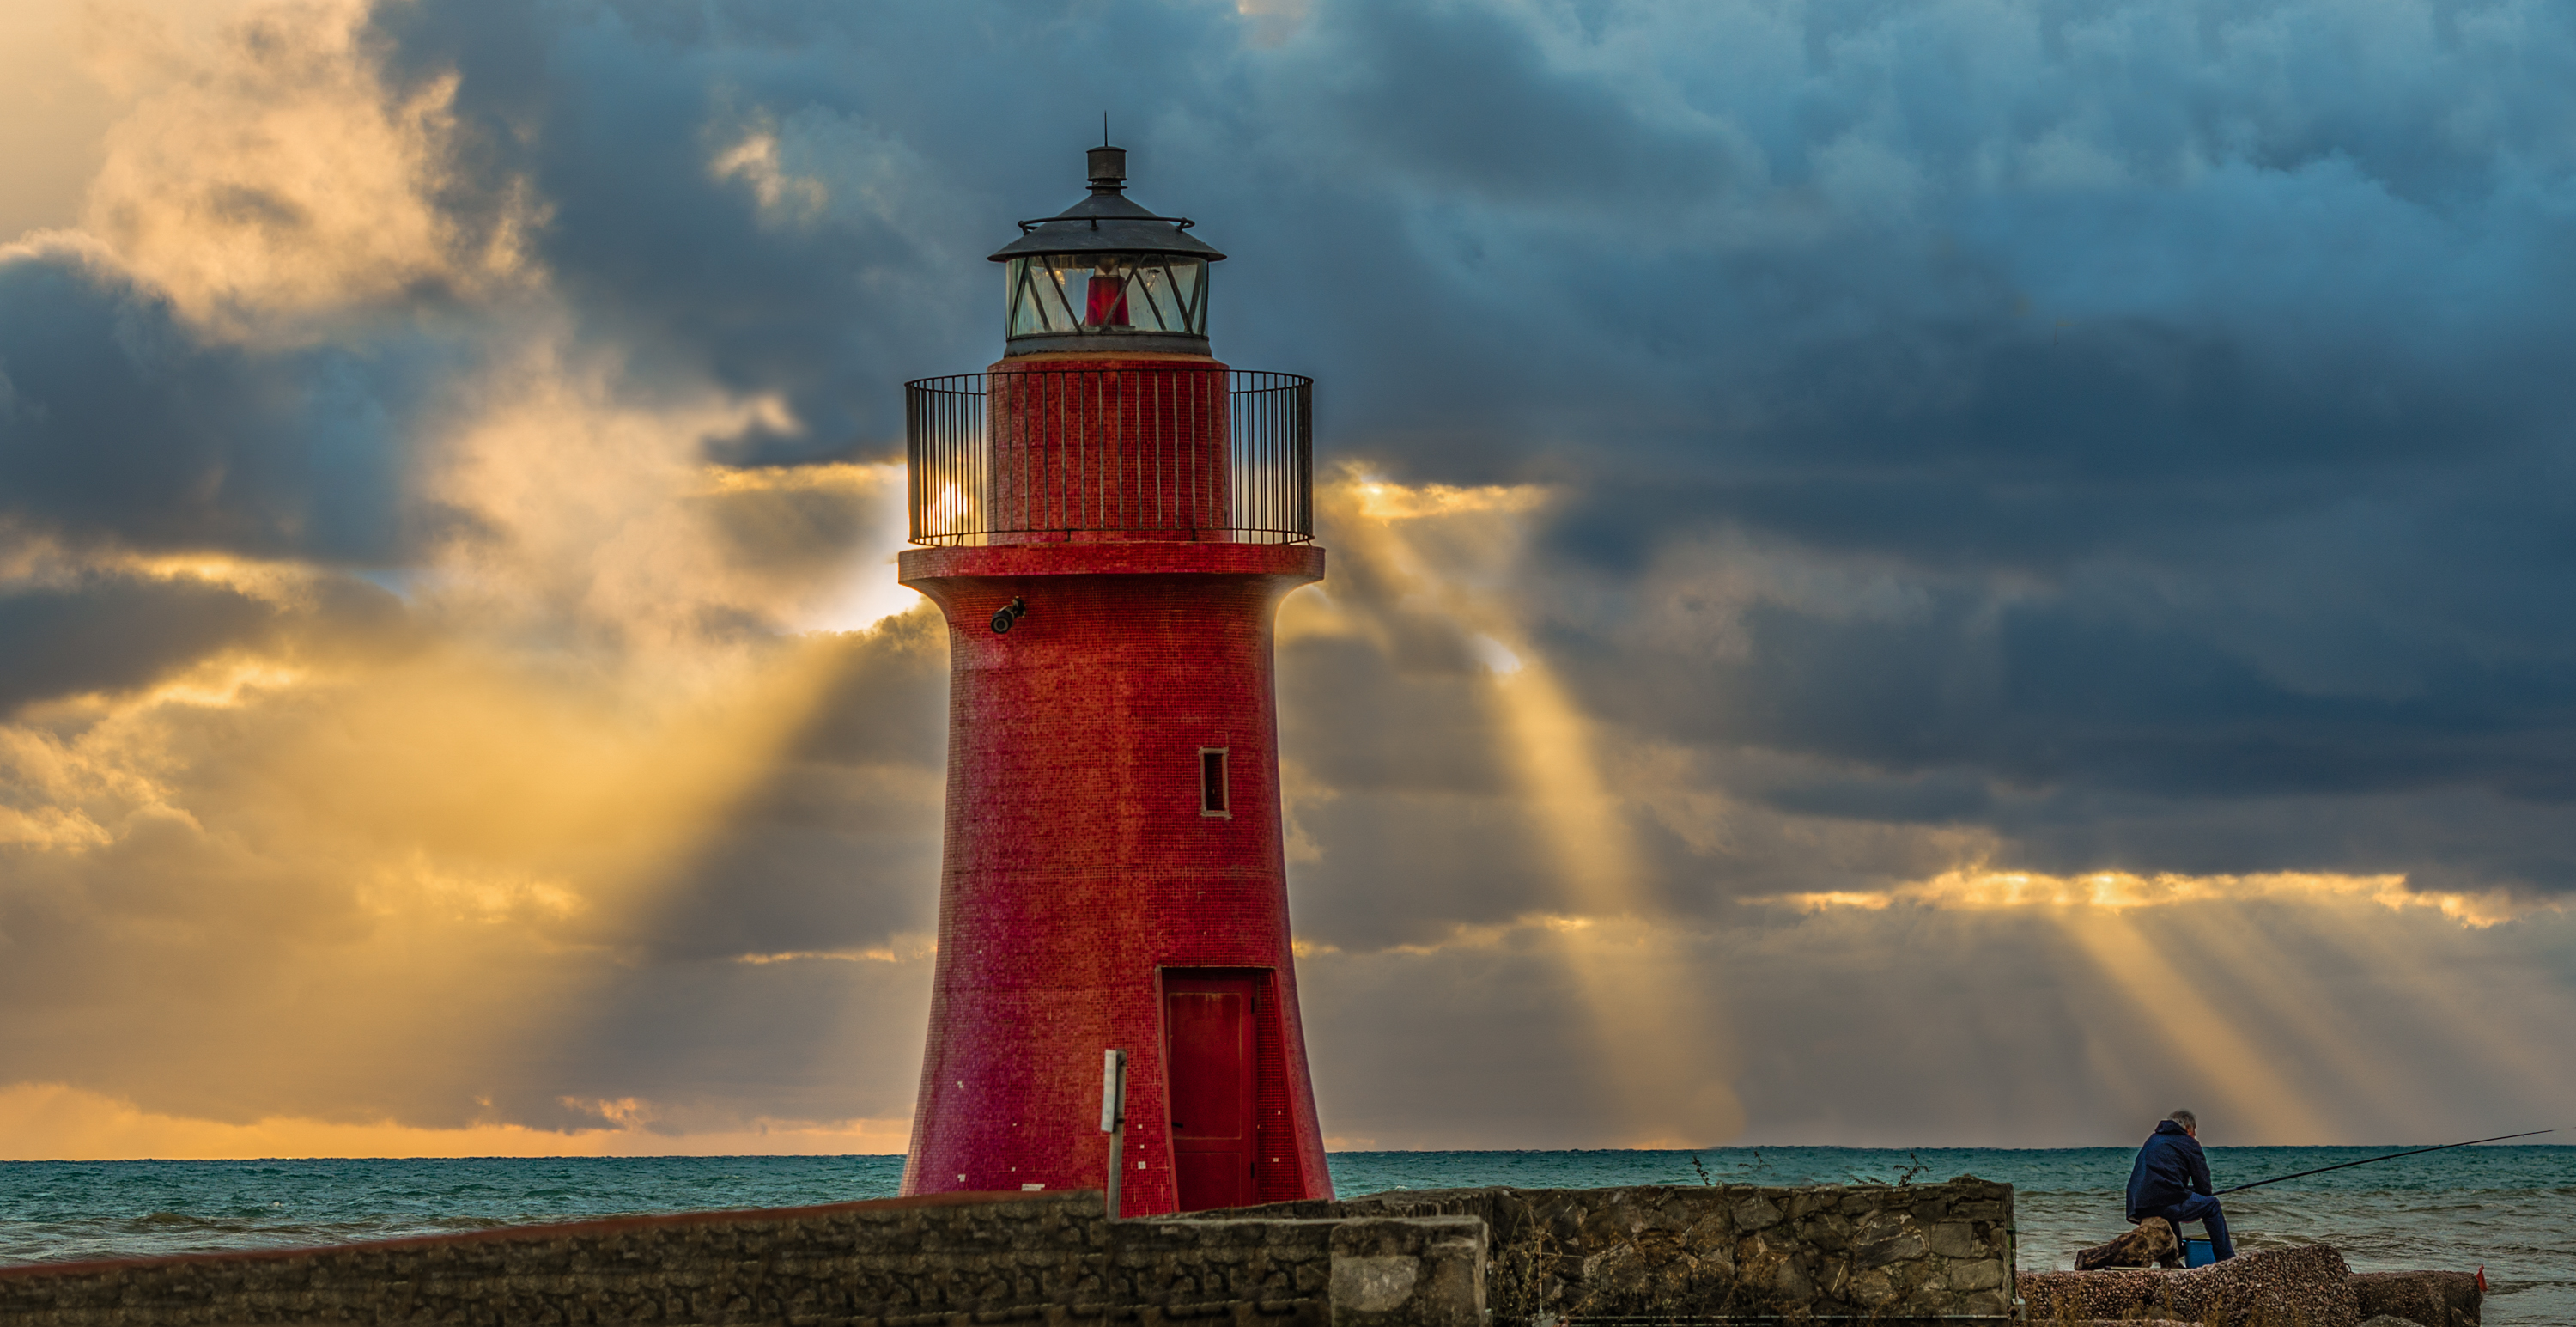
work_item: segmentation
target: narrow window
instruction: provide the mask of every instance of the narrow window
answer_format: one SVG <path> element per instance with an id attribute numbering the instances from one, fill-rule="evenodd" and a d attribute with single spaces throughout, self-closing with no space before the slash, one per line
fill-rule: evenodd
<path id="1" fill-rule="evenodd" d="M 1227 749 L 1202 748 L 1200 752 L 1202 783 L 1202 814 L 1208 816 L 1229 816 L 1227 793 L 1226 760 Z"/>

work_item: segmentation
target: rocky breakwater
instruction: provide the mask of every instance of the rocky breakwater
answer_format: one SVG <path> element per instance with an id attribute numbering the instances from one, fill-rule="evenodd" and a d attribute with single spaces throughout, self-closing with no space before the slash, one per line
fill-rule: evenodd
<path id="1" fill-rule="evenodd" d="M 2187 1270 L 2133 1269 L 2020 1273 L 2016 1285 L 2033 1323 L 2079 1323 L 2168 1319 L 2222 1327 L 2477 1327 L 2482 1297 L 2471 1276 L 2456 1273 L 2424 1272 L 2352 1274 L 2340 1253 L 2327 1245 L 2249 1252 L 2213 1265 Z"/>
<path id="2" fill-rule="evenodd" d="M 2008 1185 L 1964 1177 L 1943 1184 L 1877 1186 L 1684 1186 L 1573 1190 L 1499 1188 L 1385 1193 L 1340 1202 L 1283 1204 L 1226 1215 L 1326 1217 L 1465 1215 L 1483 1219 L 1489 1232 L 1486 1298 L 1497 1322 L 1631 1318 L 1857 1318 L 1886 1324 L 2011 1319 L 2012 1193 Z"/>

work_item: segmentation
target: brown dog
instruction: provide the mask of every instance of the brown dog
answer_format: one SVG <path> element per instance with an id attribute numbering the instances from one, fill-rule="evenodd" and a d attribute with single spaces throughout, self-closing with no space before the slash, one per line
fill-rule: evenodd
<path id="1" fill-rule="evenodd" d="M 2148 1217 L 2128 1232 L 2103 1245 L 2080 1250 L 2075 1257 L 2074 1266 L 2077 1271 L 2157 1266 L 2172 1270 L 2184 1266 L 2181 1243 L 2172 1226 L 2164 1218 Z"/>

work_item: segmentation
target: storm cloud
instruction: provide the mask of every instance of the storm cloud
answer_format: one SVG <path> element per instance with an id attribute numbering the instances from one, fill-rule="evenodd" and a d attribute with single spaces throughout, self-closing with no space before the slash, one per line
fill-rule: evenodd
<path id="1" fill-rule="evenodd" d="M 2236 1138 L 2348 1140 L 2469 1126 L 2576 1086 L 2499 1035 L 2463 1050 L 2442 1016 L 2548 1037 L 2576 1008 L 2576 373 L 2576 19 L 2547 3 L 2284 0 L 2280 3 L 1144 4 L 249 0 L 207 34 L 103 27 L 96 76 L 124 98 L 78 206 L 0 253 L 0 987 L 11 1076 L 219 1130 L 282 1120 L 603 1147 L 791 1133 L 816 1148 L 899 1139 L 923 1018 L 944 746 L 944 635 L 893 576 L 903 380 L 977 368 L 999 351 L 997 245 L 1073 199 L 1104 108 L 1140 198 L 1235 255 L 1215 271 L 1214 344 L 1235 365 L 1315 374 L 1329 581 L 1283 608 L 1279 673 L 1293 893 L 1326 1127 L 1348 1143 L 2103 1141 L 2191 1094 L 2232 1111 Z M 2120 1069 L 2106 1048 L 2174 1035 L 2168 983 L 2237 1024 L 2157 1077 Z M 2367 1101 L 2354 1047 L 2374 1035 L 2408 1082 L 2456 1084 Z M 1887 1068 L 1939 1089 L 1885 1100 Z"/>

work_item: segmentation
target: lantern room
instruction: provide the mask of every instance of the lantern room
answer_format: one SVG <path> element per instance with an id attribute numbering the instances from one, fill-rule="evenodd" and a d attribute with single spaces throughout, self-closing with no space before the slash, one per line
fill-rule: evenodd
<path id="1" fill-rule="evenodd" d="M 1207 354 L 1208 266 L 1226 256 L 1188 233 L 1190 218 L 1158 216 L 1125 196 L 1125 150 L 1107 146 L 1089 149 L 1089 196 L 1055 217 L 1018 222 L 1023 236 L 990 256 L 1005 265 L 1007 310 L 1006 357 L 1048 353 Z"/>

